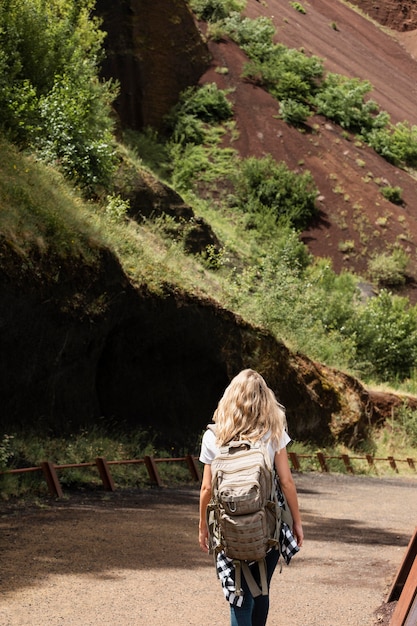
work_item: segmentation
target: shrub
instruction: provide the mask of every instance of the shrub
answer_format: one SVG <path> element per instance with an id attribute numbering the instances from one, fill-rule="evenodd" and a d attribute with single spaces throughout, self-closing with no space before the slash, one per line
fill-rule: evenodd
<path id="1" fill-rule="evenodd" d="M 231 0 L 190 0 L 190 6 L 192 10 L 197 16 L 200 19 L 209 22 L 215 22 L 223 19 L 233 12 L 240 12 L 244 7 L 247 1 Z"/>
<path id="2" fill-rule="evenodd" d="M 24 147 L 35 147 L 47 160 L 56 161 L 66 173 L 84 186 L 106 182 L 113 167 L 114 148 L 112 138 L 113 124 L 111 116 L 110 105 L 117 92 L 114 84 L 99 81 L 98 76 L 104 35 L 99 28 L 99 21 L 91 17 L 95 3 L 91 0 L 81 0 L 75 3 L 70 0 L 52 0 L 47 3 L 42 0 L 4 0 L 0 6 L 0 109 L 1 129 L 10 140 Z"/>
<path id="3" fill-rule="evenodd" d="M 271 211 L 275 218 L 276 222 L 290 225 L 297 229 L 302 229 L 311 222 L 312 218 L 317 215 L 317 208 L 315 202 L 317 191 L 310 173 L 297 174 L 289 170 L 285 163 L 276 163 L 271 156 L 260 159 L 251 157 L 242 161 L 241 167 L 236 177 L 236 191 L 240 208 L 249 213 L 261 214 Z"/>
<path id="4" fill-rule="evenodd" d="M 279 116 L 287 123 L 296 126 L 300 125 L 306 122 L 306 121 L 311 114 L 310 108 L 307 106 L 301 103 L 291 99 L 285 99 L 280 102 L 279 112 Z"/>
<path id="5" fill-rule="evenodd" d="M 275 28 L 271 19 L 264 17 L 259 17 L 255 19 L 243 18 L 238 14 L 234 14 L 223 21 L 223 26 L 224 32 L 232 39 L 247 53 L 250 58 L 256 58 L 262 61 L 265 56 L 269 55 L 273 45 L 273 39 L 275 32 Z"/>
<path id="6" fill-rule="evenodd" d="M 165 118 L 166 129 L 175 143 L 183 145 L 190 143 L 197 145 L 203 143 L 205 136 L 204 124 L 209 124 L 211 125 L 225 121 L 231 118 L 233 114 L 233 108 L 231 103 L 227 98 L 227 93 L 223 90 L 218 89 L 214 82 L 197 88 L 191 87 L 185 90 L 180 96 L 179 101 Z"/>
<path id="7" fill-rule="evenodd" d="M 115 147 L 112 131 L 113 126 L 109 114 L 109 106 L 115 95 L 111 83 L 107 83 L 104 90 L 103 85 L 87 74 L 74 77 L 72 73 L 57 80 L 50 92 L 39 100 L 39 118 L 41 122 L 41 130 L 32 139 L 32 144 L 37 147 L 45 160 L 51 162 L 56 162 L 67 176 L 89 189 L 93 189 L 96 185 L 108 185 L 115 166 Z"/>
<path id="8" fill-rule="evenodd" d="M 320 90 L 317 94 L 314 101 L 317 108 L 317 113 L 321 114 L 334 121 L 344 128 L 355 130 L 361 132 L 374 128 L 376 115 L 379 111 L 378 105 L 372 100 L 365 101 L 364 97 L 371 89 L 371 84 L 367 81 L 362 81 L 356 78 L 348 78 L 337 74 L 329 73 L 321 85 Z"/>
<path id="9" fill-rule="evenodd" d="M 398 205 L 402 204 L 402 190 L 399 186 L 393 187 L 389 186 L 381 187 L 381 193 L 386 199 L 394 204 Z"/>
<path id="10" fill-rule="evenodd" d="M 362 362 L 367 364 L 368 371 L 372 370 L 381 380 L 389 380 L 393 379 L 402 380 L 409 377 L 414 368 L 417 355 L 417 312 L 415 307 L 410 307 L 408 299 L 393 295 L 383 289 L 378 296 L 369 300 L 366 307 L 361 309 L 354 322 L 358 357 Z"/>
<path id="11" fill-rule="evenodd" d="M 407 122 L 402 122 L 395 125 L 389 124 L 375 128 L 365 136 L 366 141 L 376 152 L 395 165 L 404 165 L 414 167 L 417 165 L 417 126 L 412 126 Z"/>
<path id="12" fill-rule="evenodd" d="M 380 286 L 389 286 L 393 287 L 403 285 L 406 281 L 406 270 L 409 262 L 409 258 L 407 254 L 402 248 L 398 246 L 390 253 L 385 252 L 374 256 L 369 262 L 368 269 L 372 280 Z"/>
<path id="13" fill-rule="evenodd" d="M 396 416 L 395 414 L 396 419 L 404 429 L 409 439 L 409 445 L 413 446 L 417 446 L 417 411 L 413 410 L 409 407 L 407 402 L 405 402 L 397 409 Z"/>
<path id="14" fill-rule="evenodd" d="M 323 74 L 323 66 L 321 60 L 314 56 L 308 57 L 303 53 L 294 49 L 289 49 L 281 44 L 270 47 L 269 51 L 260 58 L 256 55 L 256 50 L 247 50 L 251 60 L 244 68 L 242 76 L 254 79 L 267 88 L 270 93 L 279 100 L 288 99 L 305 102 L 311 99 L 317 90 L 319 80 Z"/>
<path id="15" fill-rule="evenodd" d="M 301 3 L 297 2 L 290 2 L 290 4 L 296 11 L 301 13 L 302 14 L 306 14 L 306 10 Z"/>

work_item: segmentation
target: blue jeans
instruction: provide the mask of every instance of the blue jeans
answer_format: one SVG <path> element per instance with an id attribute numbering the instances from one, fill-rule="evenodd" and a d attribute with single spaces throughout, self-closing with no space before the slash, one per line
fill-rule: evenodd
<path id="1" fill-rule="evenodd" d="M 241 607 L 234 606 L 230 605 L 231 617 L 231 626 L 265 626 L 269 610 L 269 596 L 259 596 L 254 599 L 250 592 L 246 582 L 242 573 L 242 588 L 244 592 L 244 599 Z M 279 558 L 279 550 L 271 550 L 266 557 L 267 574 L 268 588 Z M 251 568 L 252 574 L 259 585 L 259 569 L 257 564 L 253 564 Z"/>

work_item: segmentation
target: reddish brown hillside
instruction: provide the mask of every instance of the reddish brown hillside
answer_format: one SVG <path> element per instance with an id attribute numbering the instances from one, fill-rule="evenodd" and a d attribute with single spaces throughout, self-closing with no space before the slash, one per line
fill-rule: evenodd
<path id="1" fill-rule="evenodd" d="M 382 2 L 376 2 L 373 0 L 351 0 L 353 4 L 357 5 L 361 10 L 372 17 L 380 23 L 398 31 L 410 31 L 417 28 L 417 8 L 415 0 L 385 0 Z"/>
<path id="2" fill-rule="evenodd" d="M 278 112 L 278 103 L 263 90 L 241 79 L 242 68 L 246 58 L 239 48 L 230 41 L 208 43 L 213 58 L 211 67 L 202 77 L 201 82 L 216 82 L 221 88 L 233 88 L 232 97 L 240 136 L 234 145 L 243 156 L 271 154 L 278 160 L 285 160 L 291 169 L 311 170 L 318 188 L 321 217 L 317 224 L 304 233 L 304 239 L 314 255 L 331 257 L 335 270 L 350 269 L 366 275 L 370 255 L 400 241 L 410 256 L 410 282 L 407 286 L 407 292 L 415 302 L 414 280 L 417 276 L 416 248 L 417 228 L 416 181 L 405 172 L 392 166 L 365 146 L 358 145 L 353 136 L 346 140 L 340 128 L 317 116 L 310 119 L 307 133 L 296 130 L 275 117 Z M 398 34 L 378 26 L 359 12 L 336 0 L 312 0 L 301 3 L 306 10 L 305 14 L 296 11 L 287 0 L 247 1 L 246 16 L 253 18 L 264 16 L 272 18 L 276 29 L 276 40 L 290 47 L 302 49 L 309 55 L 316 55 L 323 59 L 326 70 L 370 81 L 374 88 L 370 95 L 390 116 L 393 123 L 406 120 L 417 125 L 417 108 L 415 104 L 415 85 L 417 81 L 417 63 L 410 51 L 414 44 L 413 33 Z M 382 185 L 402 187 L 404 206 L 396 206 L 384 199 L 379 191 Z M 228 67 L 228 73 L 217 73 L 215 67 Z"/>

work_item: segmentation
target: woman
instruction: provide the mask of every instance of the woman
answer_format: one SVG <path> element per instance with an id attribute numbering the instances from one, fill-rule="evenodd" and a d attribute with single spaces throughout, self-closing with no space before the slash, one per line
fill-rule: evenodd
<path id="1" fill-rule="evenodd" d="M 216 435 L 211 429 L 207 429 L 203 437 L 200 456 L 200 461 L 204 463 L 204 470 L 200 494 L 199 544 L 202 550 L 208 553 L 208 530 L 206 520 L 206 510 L 211 498 L 212 484 L 211 464 L 220 447 L 234 440 L 244 439 L 254 443 L 260 441 L 264 442 L 277 472 L 282 490 L 287 500 L 293 519 L 292 533 L 299 549 L 303 542 L 303 532 L 296 489 L 290 469 L 286 448 L 290 440 L 286 432 L 286 422 L 284 410 L 261 375 L 250 369 L 245 369 L 234 378 L 226 389 L 218 405 L 213 417 L 216 427 Z M 232 564 L 227 565 L 227 558 L 220 563 L 218 558 L 217 567 L 223 586 L 224 593 L 230 604 L 231 618 L 231 626 L 265 626 L 269 609 L 269 596 L 260 596 L 253 598 L 244 579 L 242 583 L 244 597 L 233 594 L 234 569 Z M 279 550 L 271 550 L 266 557 L 268 586 L 279 558 Z"/>

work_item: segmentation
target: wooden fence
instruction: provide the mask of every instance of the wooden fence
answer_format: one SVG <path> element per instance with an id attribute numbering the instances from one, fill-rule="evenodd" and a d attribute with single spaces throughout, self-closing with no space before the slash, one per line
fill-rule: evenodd
<path id="1" fill-rule="evenodd" d="M 0 472 L 0 476 L 9 474 L 16 475 L 32 472 L 41 472 L 47 483 L 50 494 L 55 497 L 64 497 L 58 474 L 59 470 L 88 467 L 96 467 L 98 471 L 105 490 L 114 491 L 116 487 L 110 469 L 111 465 L 144 465 L 147 471 L 151 485 L 162 487 L 163 485 L 157 466 L 160 463 L 186 463 L 192 479 L 198 483 L 201 479 L 200 467 L 197 457 L 190 455 L 177 458 L 159 458 L 151 456 L 146 456 L 142 459 L 120 460 L 109 461 L 103 457 L 99 457 L 90 462 L 56 465 L 49 461 L 45 461 L 36 467 L 12 469 Z M 328 456 L 321 452 L 314 454 L 300 454 L 293 452 L 289 452 L 289 457 L 292 465 L 292 469 L 299 472 L 303 470 L 302 465 L 303 459 L 310 459 L 317 463 L 321 471 L 329 472 L 329 461 L 336 460 L 343 463 L 347 473 L 354 474 L 353 460 L 359 460 L 365 463 L 377 473 L 376 464 L 382 462 L 388 463 L 391 469 L 398 473 L 400 464 L 407 464 L 411 470 L 416 471 L 416 462 L 413 458 L 401 459 L 395 459 L 391 456 L 384 458 L 379 458 L 368 455 L 364 457 L 351 456 L 344 454 L 337 456 Z"/>

